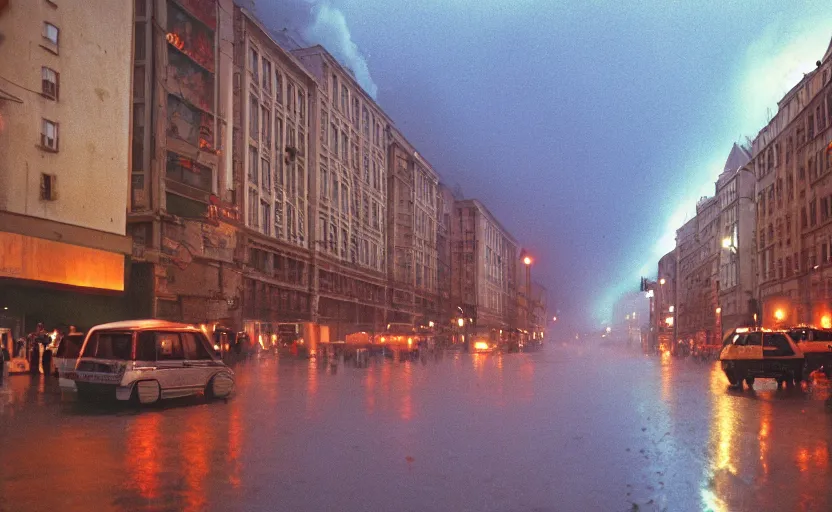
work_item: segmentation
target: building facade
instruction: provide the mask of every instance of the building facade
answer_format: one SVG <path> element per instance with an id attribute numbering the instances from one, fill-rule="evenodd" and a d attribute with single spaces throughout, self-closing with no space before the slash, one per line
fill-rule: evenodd
<path id="1" fill-rule="evenodd" d="M 498 332 L 517 328 L 517 288 L 516 279 L 519 253 L 516 241 L 480 201 L 473 199 L 455 201 L 451 232 L 452 241 L 451 270 L 452 275 L 451 296 L 452 303 L 461 310 L 468 334 L 490 334 L 496 337 Z"/>
<path id="2" fill-rule="evenodd" d="M 15 336 L 31 331 L 40 320 L 49 328 L 72 324 L 85 327 L 127 315 L 125 272 L 132 246 L 124 228 L 129 193 L 127 177 L 130 127 L 131 53 L 133 28 L 133 3 L 94 0 L 83 9 L 53 2 L 3 2 L 0 8 L 0 126 L 0 318 L 0 327 L 12 329 Z"/>
<path id="3" fill-rule="evenodd" d="M 677 277 L 677 263 L 678 256 L 675 249 L 662 256 L 658 264 L 657 280 L 652 287 L 653 295 L 650 307 L 651 319 L 649 343 L 645 350 L 649 353 L 671 350 L 675 343 L 675 337 Z"/>
<path id="4" fill-rule="evenodd" d="M 800 323 L 832 326 L 832 264 L 832 172 L 832 152 L 829 147 L 832 133 L 832 44 L 815 69 L 809 73 L 779 101 L 777 114 L 753 141 L 751 166 L 756 176 L 757 297 L 761 322 L 765 327 Z"/>
<path id="5" fill-rule="evenodd" d="M 439 177 L 432 167 L 415 149 L 398 130 L 392 129 L 388 161 L 387 244 L 390 310 L 387 321 L 426 325 L 439 322 L 438 271 L 438 239 L 442 204 L 439 189 Z"/>
<path id="6" fill-rule="evenodd" d="M 312 106 L 310 130 L 313 150 L 317 156 L 310 182 L 310 246 L 312 257 L 312 321 L 320 325 L 320 340 L 343 340 L 346 335 L 357 331 L 378 332 L 383 330 L 387 319 L 387 189 L 388 149 L 391 120 L 357 82 L 350 71 L 341 65 L 321 45 L 296 50 L 292 52 L 318 82 L 318 92 Z"/>
<path id="7" fill-rule="evenodd" d="M 735 144 L 726 162 L 724 170 L 716 182 L 716 198 L 719 209 L 719 260 L 717 318 L 718 327 L 717 331 L 720 341 L 724 333 L 736 327 L 753 325 L 755 308 L 753 299 L 755 247 L 754 240 L 756 213 L 754 201 L 755 184 L 756 180 L 753 173 L 747 165 L 751 156 L 747 149 L 739 145 Z"/>
<path id="8" fill-rule="evenodd" d="M 233 156 L 234 160 L 236 198 L 243 217 L 237 239 L 243 259 L 242 272 L 242 322 L 244 328 L 254 340 L 274 340 L 279 334 L 292 333 L 314 342 L 318 334 L 312 323 L 312 273 L 310 212 L 312 208 L 310 185 L 317 168 L 315 136 L 311 130 L 310 107 L 316 103 L 317 84 L 298 59 L 272 39 L 267 29 L 245 9 L 235 6 L 235 80 L 241 86 L 234 89 L 235 135 Z"/>

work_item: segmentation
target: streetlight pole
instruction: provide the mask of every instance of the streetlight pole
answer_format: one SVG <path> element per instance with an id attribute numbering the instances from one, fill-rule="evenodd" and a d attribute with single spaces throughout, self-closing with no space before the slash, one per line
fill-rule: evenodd
<path id="1" fill-rule="evenodd" d="M 528 256 L 524 256 L 523 263 L 525 264 L 526 276 L 526 330 L 530 330 L 531 326 L 531 269 L 532 259 Z"/>

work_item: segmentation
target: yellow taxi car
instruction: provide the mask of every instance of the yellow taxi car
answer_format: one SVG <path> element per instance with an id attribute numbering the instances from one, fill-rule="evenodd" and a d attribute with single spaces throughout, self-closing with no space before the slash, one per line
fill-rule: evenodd
<path id="1" fill-rule="evenodd" d="M 749 388 L 753 387 L 756 378 L 775 378 L 779 386 L 797 384 L 803 379 L 804 354 L 786 331 L 748 328 L 736 328 L 725 336 L 719 358 L 723 370 L 732 387 L 741 389 L 744 381 Z"/>

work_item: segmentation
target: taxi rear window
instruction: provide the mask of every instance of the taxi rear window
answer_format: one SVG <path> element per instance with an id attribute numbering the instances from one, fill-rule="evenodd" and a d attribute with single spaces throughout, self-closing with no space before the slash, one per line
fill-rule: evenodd
<path id="1" fill-rule="evenodd" d="M 102 359 L 119 360 L 130 360 L 132 357 L 132 333 L 128 332 L 100 331 L 92 333 L 83 350 L 83 357 L 89 357 Z"/>

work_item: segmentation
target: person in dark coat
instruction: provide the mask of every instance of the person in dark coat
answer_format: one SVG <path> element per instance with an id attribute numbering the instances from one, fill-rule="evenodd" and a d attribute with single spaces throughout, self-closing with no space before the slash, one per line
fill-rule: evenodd
<path id="1" fill-rule="evenodd" d="M 10 354 L 6 346 L 4 344 L 0 350 L 0 385 L 4 384 L 3 383 L 6 371 L 6 365 L 10 360 Z"/>
<path id="2" fill-rule="evenodd" d="M 42 347 L 42 369 L 44 374 L 48 376 L 52 374 L 52 357 L 53 353 L 50 347 L 52 340 L 50 336 L 46 335 L 42 337 L 40 342 Z"/>

